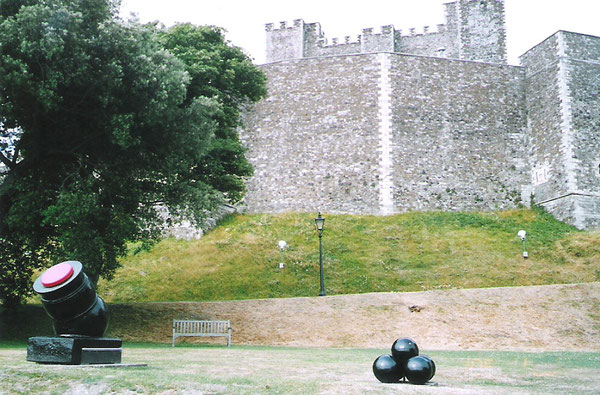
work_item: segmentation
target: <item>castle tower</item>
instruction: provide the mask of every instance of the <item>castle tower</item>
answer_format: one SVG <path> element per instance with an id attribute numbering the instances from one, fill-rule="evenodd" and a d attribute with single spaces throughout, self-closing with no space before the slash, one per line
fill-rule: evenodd
<path id="1" fill-rule="evenodd" d="M 507 60 L 506 41 L 505 13 L 504 0 L 460 0 L 455 2 L 445 4 L 446 23 L 449 34 L 454 35 L 456 46 L 449 57 L 467 60 L 482 61 L 492 63 L 505 64 Z"/>
<path id="2" fill-rule="evenodd" d="M 519 59 L 526 70 L 528 120 L 531 138 L 532 188 L 535 203 L 543 206 L 559 219 L 572 224 L 581 229 L 600 228 L 600 38 L 591 36 L 560 31 L 526 53 Z"/>
<path id="3" fill-rule="evenodd" d="M 361 37 L 361 53 L 378 52 L 394 52 L 395 48 L 395 28 L 391 25 L 381 26 L 381 34 L 373 34 L 373 29 L 363 29 L 363 33 Z"/>
<path id="4" fill-rule="evenodd" d="M 274 29 L 274 24 L 270 23 L 265 25 L 266 35 L 266 58 L 267 62 L 291 59 L 296 59 L 304 57 L 305 22 L 301 19 L 293 20 L 293 25 L 288 27 L 287 22 L 281 22 L 278 29 Z"/>

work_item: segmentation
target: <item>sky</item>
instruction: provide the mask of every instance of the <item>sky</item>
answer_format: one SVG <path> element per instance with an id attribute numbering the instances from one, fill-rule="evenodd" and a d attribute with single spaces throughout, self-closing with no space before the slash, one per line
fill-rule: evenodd
<path id="1" fill-rule="evenodd" d="M 338 36 L 343 43 L 343 36 L 351 36 L 354 40 L 364 28 L 374 27 L 376 32 L 380 26 L 391 25 L 406 32 L 415 27 L 418 33 L 426 25 L 434 29 L 437 24 L 445 23 L 442 4 L 451 0 L 372 0 L 365 1 L 337 0 L 203 0 L 122 0 L 122 16 L 127 18 L 134 12 L 141 22 L 159 21 L 168 27 L 177 22 L 188 22 L 198 25 L 215 25 L 227 29 L 226 38 L 234 45 L 240 47 L 259 65 L 265 62 L 265 23 L 274 23 L 277 28 L 280 21 L 290 22 L 295 19 L 302 19 L 307 23 L 319 22 L 329 41 Z M 559 30 L 563 30 L 600 36 L 600 0 L 505 0 L 508 56 L 509 64 L 517 65 L 519 56 Z"/>

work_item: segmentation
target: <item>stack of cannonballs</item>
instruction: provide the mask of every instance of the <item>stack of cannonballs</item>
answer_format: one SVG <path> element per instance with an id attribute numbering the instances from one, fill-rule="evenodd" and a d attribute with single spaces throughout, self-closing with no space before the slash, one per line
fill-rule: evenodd
<path id="1" fill-rule="evenodd" d="M 430 380 L 434 376 L 436 368 L 433 360 L 425 355 L 419 355 L 419 350 L 417 345 L 413 340 L 406 338 L 396 339 L 391 348 L 392 355 L 380 355 L 373 363 L 373 371 L 376 378 L 383 383 L 395 383 L 399 382 L 405 378 L 412 384 L 424 384 Z"/>

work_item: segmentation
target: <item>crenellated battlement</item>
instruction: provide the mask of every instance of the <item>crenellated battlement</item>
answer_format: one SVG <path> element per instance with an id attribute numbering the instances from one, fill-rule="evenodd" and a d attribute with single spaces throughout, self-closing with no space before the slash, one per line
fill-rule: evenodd
<path id="1" fill-rule="evenodd" d="M 302 19 L 295 19 L 297 20 L 293 20 L 291 24 L 287 21 L 283 21 L 279 22 L 279 26 L 276 30 L 275 28 L 275 24 L 273 23 L 269 23 L 265 24 L 265 29 L 268 33 L 269 32 L 281 30 L 292 29 L 302 27 L 303 23 L 304 23 Z"/>
<path id="2" fill-rule="evenodd" d="M 428 25 L 420 29 L 412 28 L 405 34 L 400 30 L 396 30 L 393 25 L 385 25 L 376 30 L 372 27 L 363 29 L 356 39 L 350 36 L 328 39 L 323 32 L 319 23 L 306 23 L 301 18 L 290 22 L 280 22 L 277 29 L 274 23 L 265 24 L 267 35 L 267 62 L 308 57 L 378 52 L 393 52 L 480 61 L 495 63 L 506 63 L 504 0 L 459 0 L 445 5 L 446 23 L 436 25 L 435 29 Z"/>
<path id="3" fill-rule="evenodd" d="M 326 38 L 319 40 L 319 45 L 322 47 L 331 46 L 335 46 L 353 44 L 359 44 L 361 41 L 361 36 L 359 35 L 353 40 L 351 36 L 344 36 L 343 39 L 339 38 L 336 37 L 331 39 L 331 43 L 328 42 Z"/>

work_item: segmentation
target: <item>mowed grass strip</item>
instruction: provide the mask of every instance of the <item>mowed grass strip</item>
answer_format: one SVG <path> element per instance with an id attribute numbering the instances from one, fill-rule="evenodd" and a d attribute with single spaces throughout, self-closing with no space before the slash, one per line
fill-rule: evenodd
<path id="1" fill-rule="evenodd" d="M 0 347 L 0 392 L 33 394 L 60 393 L 198 393 L 225 394 L 304 394 L 335 393 L 344 394 L 441 393 L 528 393 L 551 394 L 574 393 L 596 393 L 600 385 L 600 353 L 532 353 L 508 352 L 420 351 L 435 361 L 437 369 L 431 385 L 417 386 L 406 384 L 383 384 L 377 381 L 372 372 L 372 363 L 378 355 L 389 353 L 390 349 L 332 349 L 265 347 L 175 347 L 140 344 L 124 344 L 123 364 L 147 363 L 147 368 L 101 368 L 78 366 L 41 365 L 25 361 L 26 344 Z"/>
<path id="2" fill-rule="evenodd" d="M 496 213 L 411 213 L 386 217 L 323 214 L 326 220 L 323 238 L 326 288 L 328 294 L 347 294 L 373 292 L 401 292 L 451 288 L 472 288 L 573 283 L 600 281 L 600 232 L 581 232 L 540 210 L 521 209 Z M 107 301 L 121 303 L 155 301 L 203 301 L 312 296 L 319 294 L 319 249 L 313 214 L 282 214 L 278 215 L 239 215 L 228 218 L 201 239 L 190 241 L 167 239 L 160 242 L 152 250 L 129 256 L 122 260 L 122 266 L 111 281 L 101 281 L 99 292 Z M 516 235 L 521 228 L 528 232 L 527 248 L 530 258 L 523 259 L 521 242 Z M 285 268 L 280 270 L 281 255 L 278 240 L 286 240 L 288 247 L 284 255 Z"/>

